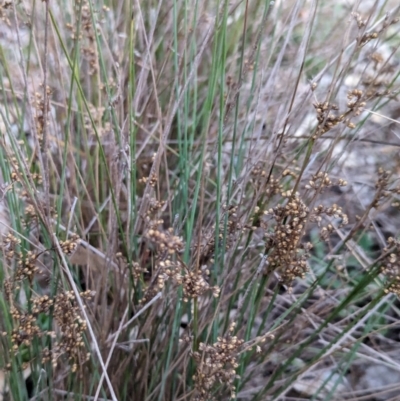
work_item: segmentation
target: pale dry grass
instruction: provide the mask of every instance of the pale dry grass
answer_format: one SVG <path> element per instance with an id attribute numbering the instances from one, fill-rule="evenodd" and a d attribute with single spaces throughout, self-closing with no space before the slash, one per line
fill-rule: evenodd
<path id="1" fill-rule="evenodd" d="M 267 10 L 266 3 L 254 1 L 215 5 L 214 1 L 192 4 L 159 0 L 146 2 L 76 3 L 19 2 L 3 3 L 1 91 L 2 205 L 8 211 L 2 258 L 2 368 L 8 379 L 8 395 L 14 399 L 66 399 L 67 390 L 78 399 L 206 400 L 235 398 L 245 400 L 307 398 L 352 399 L 372 391 L 351 380 L 353 374 L 364 360 L 399 371 L 399 362 L 392 352 L 398 343 L 397 299 L 383 290 L 398 292 L 397 278 L 399 250 L 398 237 L 399 162 L 398 109 L 396 105 L 399 61 L 398 7 L 396 2 L 356 2 L 349 4 L 306 1 L 277 2 Z M 29 364 L 33 389 L 26 391 L 22 373 Z"/>

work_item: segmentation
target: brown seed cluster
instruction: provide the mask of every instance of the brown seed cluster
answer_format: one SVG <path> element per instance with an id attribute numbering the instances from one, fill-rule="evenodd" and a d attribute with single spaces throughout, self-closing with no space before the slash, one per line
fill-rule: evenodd
<path id="1" fill-rule="evenodd" d="M 380 270 L 387 277 L 385 291 L 387 293 L 391 292 L 399 296 L 400 296 L 400 240 L 389 237 L 387 241 L 387 246 L 383 250 L 383 260 L 381 261 L 381 265 Z"/>
<path id="2" fill-rule="evenodd" d="M 80 239 L 80 238 L 76 233 L 72 234 L 70 238 L 64 241 L 60 240 L 59 243 L 62 250 L 65 254 L 69 255 L 73 253 L 76 249 L 79 243 Z"/>
<path id="3" fill-rule="evenodd" d="M 204 276 L 202 271 L 190 271 L 180 259 L 178 255 L 183 251 L 184 243 L 180 237 L 173 235 L 172 228 L 166 231 L 152 228 L 147 231 L 146 237 L 154 243 L 157 247 L 157 253 L 156 268 L 157 274 L 152 286 L 148 288 L 144 297 L 141 301 L 142 304 L 149 301 L 156 293 L 164 288 L 166 281 L 171 279 L 175 285 L 183 285 L 183 299 L 186 303 L 190 299 L 198 297 L 211 290 L 215 296 L 219 296 L 219 288 L 210 286 Z"/>
<path id="4" fill-rule="evenodd" d="M 12 1 L 10 0 L 5 0 L 0 2 L 0 20 L 10 27 L 11 25 L 11 24 L 10 20 L 8 16 L 8 11 L 10 10 L 12 5 Z"/>
<path id="5" fill-rule="evenodd" d="M 340 179 L 336 181 L 332 181 L 328 174 L 321 171 L 315 174 L 314 174 L 309 182 L 305 187 L 307 189 L 311 189 L 318 190 L 322 192 L 323 189 L 329 187 L 336 185 L 341 186 L 345 186 L 347 185 L 347 181 Z"/>
<path id="6" fill-rule="evenodd" d="M 379 28 L 373 31 L 365 32 L 365 29 L 367 25 L 367 20 L 362 18 L 359 13 L 352 13 L 351 15 L 356 22 L 359 30 L 363 30 L 363 33 L 357 37 L 357 43 L 358 47 L 362 47 L 372 40 L 378 38 L 381 34 L 383 32 L 390 26 L 399 22 L 399 18 L 391 18 L 389 14 L 387 14 L 384 20 L 381 24 Z"/>
<path id="7" fill-rule="evenodd" d="M 392 194 L 397 195 L 397 198 L 400 194 L 400 185 L 397 185 L 397 186 L 393 188 L 390 190 Z M 400 201 L 398 200 L 393 200 L 391 206 L 396 208 L 400 208 Z"/>
<path id="8" fill-rule="evenodd" d="M 57 361 L 64 353 L 68 358 L 72 372 L 76 371 L 79 365 L 89 360 L 91 353 L 87 353 L 83 337 L 87 327 L 86 321 L 81 318 L 79 306 L 76 305 L 75 294 L 71 291 L 66 292 L 62 291 L 57 294 L 54 301 L 54 317 L 60 333 L 60 339 L 55 345 L 52 350 L 52 361 L 53 365 L 57 365 Z M 93 292 L 89 290 L 80 294 L 82 299 L 90 300 L 93 296 Z"/>
<path id="9" fill-rule="evenodd" d="M 13 293 L 21 289 L 23 281 L 27 281 L 28 285 L 32 285 L 35 275 L 39 270 L 37 263 L 39 253 L 21 248 L 22 241 L 10 233 L 3 238 L 3 252 L 5 259 L 10 266 L 14 265 L 12 277 L 4 279 L 4 287 L 5 299 L 10 305 L 11 316 L 13 320 L 10 335 L 13 353 L 19 352 L 21 346 L 30 347 L 34 339 L 49 336 L 54 339 L 51 350 L 46 350 L 42 356 L 43 362 L 51 361 L 56 366 L 60 357 L 67 356 L 72 371 L 76 370 L 79 364 L 87 360 L 86 348 L 83 340 L 83 336 L 86 329 L 86 323 L 81 317 L 80 310 L 76 303 L 74 292 L 59 289 L 53 300 L 48 295 L 36 296 L 34 291 L 24 291 L 30 296 L 27 305 L 18 306 Z M 42 329 L 41 324 L 43 314 L 53 317 L 58 334 Z M 74 249 L 79 239 L 78 235 L 72 235 L 68 241 L 61 241 L 61 246 L 64 252 L 69 253 Z M 93 295 L 91 291 L 87 291 L 80 294 L 83 299 L 90 299 Z"/>
<path id="10" fill-rule="evenodd" d="M 10 176 L 12 182 L 18 182 L 19 180 L 20 173 L 19 172 L 19 166 L 17 158 L 14 156 L 9 159 L 10 166 L 11 164 L 12 170 Z"/>
<path id="11" fill-rule="evenodd" d="M 359 13 L 355 13 L 355 12 L 351 14 L 351 15 L 356 22 L 359 29 L 361 29 L 365 27 L 367 23 L 367 20 L 363 19 Z"/>
<path id="12" fill-rule="evenodd" d="M 86 348 L 83 340 L 83 336 L 86 329 L 86 323 L 80 316 L 80 310 L 75 304 L 75 297 L 73 292 L 68 292 L 60 291 L 53 300 L 46 295 L 32 299 L 32 303 L 31 310 L 27 312 L 18 310 L 15 306 L 11 308 L 11 315 L 13 319 L 13 329 L 11 333 L 11 340 L 14 353 L 19 350 L 21 345 L 28 347 L 32 345 L 33 339 L 45 336 L 49 336 L 54 339 L 57 337 L 55 332 L 46 331 L 41 328 L 39 322 L 39 318 L 41 314 L 49 314 L 52 306 L 54 306 L 53 318 L 57 324 L 58 340 L 54 340 L 51 351 L 45 349 L 42 355 L 42 363 L 51 361 L 54 367 L 57 366 L 59 358 L 66 355 L 73 372 L 77 370 L 78 365 L 83 363 L 88 360 L 89 355 L 85 350 Z M 93 295 L 92 291 L 87 291 L 80 294 L 83 299 L 90 299 Z"/>
<path id="13" fill-rule="evenodd" d="M 239 213 L 239 206 L 235 205 L 224 205 L 223 207 L 225 211 L 228 215 L 227 226 L 226 249 L 230 249 L 233 244 L 237 241 L 238 237 L 244 234 L 253 228 L 242 221 L 243 219 Z M 223 240 L 224 221 L 221 221 L 220 226 L 220 239 Z"/>
<path id="14" fill-rule="evenodd" d="M 38 219 L 37 213 L 34 206 L 30 204 L 27 204 L 25 208 L 25 216 L 32 221 L 32 220 L 36 222 Z"/>
<path id="15" fill-rule="evenodd" d="M 157 221 L 158 216 L 164 207 L 165 205 L 165 201 L 160 201 L 154 198 L 150 198 L 149 201 L 148 209 L 146 215 L 146 221 L 149 227 L 155 227 L 160 225 L 163 224 L 163 220 L 159 220 Z"/>
<path id="16" fill-rule="evenodd" d="M 22 280 L 26 278 L 31 282 L 33 279 L 34 274 L 40 270 L 36 264 L 37 259 L 38 255 L 32 251 L 28 251 L 25 255 L 23 254 L 15 255 L 17 258 L 17 268 L 15 272 L 15 280 Z"/>
<path id="17" fill-rule="evenodd" d="M 317 138 L 330 130 L 334 127 L 338 125 L 343 120 L 343 116 L 336 113 L 339 109 L 337 105 L 326 102 L 322 103 L 316 102 L 318 103 L 314 103 L 314 107 L 317 113 L 318 127 L 317 132 L 314 137 Z"/>
<path id="18" fill-rule="evenodd" d="M 368 32 L 366 33 L 365 33 L 360 37 L 357 38 L 358 46 L 361 47 L 365 45 L 372 40 L 377 38 L 378 36 L 378 32 Z"/>
<path id="19" fill-rule="evenodd" d="M 98 70 L 98 65 L 97 61 L 96 48 L 95 29 L 93 25 L 90 6 L 87 0 L 81 0 L 76 2 L 79 11 L 79 3 L 82 1 L 81 14 L 81 27 L 82 37 L 86 38 L 86 43 L 82 45 L 81 50 L 82 53 L 88 62 L 90 67 L 89 70 L 89 75 L 94 75 Z"/>
<path id="20" fill-rule="evenodd" d="M 268 210 L 263 213 L 267 220 L 263 220 L 261 226 L 267 231 L 271 231 L 271 217 L 274 221 L 273 228 L 273 232 L 266 235 L 266 250 L 269 254 L 269 263 L 266 268 L 265 274 L 269 274 L 272 270 L 279 270 L 281 281 L 290 286 L 296 277 L 303 278 L 308 270 L 308 260 L 312 247 L 312 243 L 306 243 L 302 241 L 305 231 L 306 224 L 309 222 L 316 223 L 320 227 L 324 217 L 339 220 L 338 226 L 342 227 L 348 224 L 348 217 L 339 206 L 335 204 L 327 207 L 319 205 L 310 210 L 303 201 L 298 193 L 294 194 L 290 191 L 285 191 L 280 195 L 287 200 L 285 204 L 280 204 L 275 207 Z M 317 174 L 311 181 L 310 189 L 318 185 L 323 186 L 333 185 L 332 181 L 324 174 Z M 320 235 L 323 240 L 327 240 L 334 230 L 333 224 L 328 224 L 320 229 Z"/>
<path id="21" fill-rule="evenodd" d="M 221 219 L 219 225 L 219 237 L 218 239 L 220 247 L 225 246 L 226 250 L 230 249 L 240 236 L 252 229 L 252 226 L 243 222 L 243 216 L 240 215 L 239 210 L 239 206 L 235 205 L 224 205 L 222 206 L 224 214 Z M 202 234 L 202 242 L 200 246 L 196 243 L 192 248 L 195 252 L 195 254 L 200 253 L 200 265 L 207 267 L 214 263 L 214 257 L 216 244 L 215 225 L 213 225 L 209 231 Z M 223 245 L 225 226 L 225 218 L 228 214 L 226 230 L 225 243 Z"/>
<path id="22" fill-rule="evenodd" d="M 375 185 L 376 192 L 370 206 L 377 209 L 391 197 L 400 195 L 400 185 L 393 185 L 393 180 L 391 180 L 392 176 L 392 172 L 389 170 L 385 170 L 382 168 L 378 168 L 378 179 Z M 396 201 L 394 201 L 392 206 L 396 206 Z"/>
<path id="23" fill-rule="evenodd" d="M 155 296 L 159 291 L 163 290 L 167 281 L 171 280 L 174 285 L 182 285 L 183 291 L 183 300 L 186 302 L 190 299 L 196 298 L 211 290 L 216 298 L 219 294 L 219 288 L 210 286 L 206 278 L 207 269 L 191 269 L 182 262 L 180 255 L 184 251 L 185 244 L 182 238 L 174 234 L 173 228 L 166 229 L 162 228 L 164 221 L 158 217 L 163 207 L 164 203 L 153 199 L 149 201 L 149 206 L 145 219 L 148 227 L 144 234 L 144 238 L 151 242 L 155 249 L 155 261 L 153 278 L 144 295 L 140 302 L 143 305 Z M 143 272 L 143 270 L 138 265 L 138 271 Z"/>
<path id="24" fill-rule="evenodd" d="M 24 312 L 20 311 L 15 307 L 11 307 L 11 315 L 14 321 L 14 328 L 11 333 L 11 341 L 13 345 L 13 351 L 17 351 L 21 345 L 30 346 L 34 338 L 43 336 L 49 334 L 48 332 L 42 330 L 37 323 L 37 320 L 40 313 L 47 313 L 54 302 L 46 296 L 33 299 L 31 312 Z"/>
<path id="25" fill-rule="evenodd" d="M 81 27 L 79 36 L 77 36 L 77 29 L 78 23 L 74 24 L 68 23 L 64 26 L 71 32 L 71 39 L 75 40 L 76 39 L 82 41 L 81 51 L 89 64 L 89 75 L 95 74 L 98 70 L 98 66 L 96 50 L 96 46 L 95 29 L 93 25 L 89 2 L 86 0 L 78 0 L 75 2 L 76 20 L 80 20 Z M 98 17 L 104 17 L 105 13 L 109 11 L 109 7 L 104 6 L 96 13 L 103 13 Z M 103 22 L 103 18 L 99 18 L 97 22 L 101 23 Z M 83 7 L 79 7 L 81 3 Z"/>
<path id="26" fill-rule="evenodd" d="M 267 183 L 268 173 L 261 165 L 257 165 L 252 169 L 251 174 L 253 184 L 257 190 L 263 191 L 268 197 L 281 193 L 283 189 L 283 186 L 279 179 L 275 178 L 272 174 L 269 179 Z M 289 170 L 283 172 L 283 176 L 290 175 Z"/>
<path id="27" fill-rule="evenodd" d="M 357 42 L 359 47 L 363 46 L 373 39 L 376 39 L 378 36 L 378 32 L 374 31 L 370 32 L 366 32 L 357 38 Z M 365 28 L 367 24 L 367 20 L 363 19 L 359 13 L 352 13 L 351 15 L 356 22 L 359 30 L 365 29 Z"/>
<path id="28" fill-rule="evenodd" d="M 154 173 L 151 173 L 149 177 L 143 177 L 139 179 L 139 182 L 144 184 L 149 183 L 150 186 L 154 188 L 156 185 L 158 180 L 158 176 Z"/>
<path id="29" fill-rule="evenodd" d="M 20 168 L 21 164 L 16 156 L 12 156 L 7 160 L 10 166 L 10 178 L 13 184 L 21 182 L 21 178 L 23 175 Z M 33 172 L 34 173 L 26 172 L 24 173 L 37 185 L 41 185 L 43 180 L 41 174 Z M 16 188 L 21 197 L 22 198 L 26 198 L 28 194 L 23 190 L 19 187 Z M 29 164 L 29 161 L 26 157 L 21 163 Z M 32 163 L 32 168 L 34 165 Z"/>
<path id="30" fill-rule="evenodd" d="M 21 243 L 21 240 L 9 232 L 4 238 L 3 241 L 4 246 L 3 249 L 4 255 L 5 255 L 7 259 L 12 259 L 15 255 L 16 250 L 19 251 L 19 247 Z"/>
<path id="31" fill-rule="evenodd" d="M 158 253 L 163 256 L 172 255 L 182 252 L 184 248 L 184 243 L 182 238 L 173 234 L 173 229 L 171 228 L 167 230 L 156 229 L 150 228 L 145 235 L 145 237 L 155 243 L 157 246 Z"/>
<path id="32" fill-rule="evenodd" d="M 274 208 L 264 212 L 264 215 L 274 219 L 276 223 L 273 234 L 268 236 L 267 244 L 267 248 L 270 252 L 269 259 L 268 272 L 271 270 L 279 269 L 281 273 L 281 280 L 285 283 L 289 284 L 297 277 L 304 277 L 308 269 L 307 258 L 308 260 L 308 252 L 311 248 L 311 244 L 305 244 L 301 243 L 306 223 L 309 216 L 309 209 L 300 198 L 299 194 L 294 194 L 290 191 L 282 192 L 282 197 L 288 200 L 285 205 L 278 205 Z M 265 228 L 269 227 L 267 222 Z"/>
<path id="33" fill-rule="evenodd" d="M 347 105 L 347 110 L 343 113 L 337 113 L 339 109 L 337 105 L 327 102 L 322 103 L 318 102 L 314 103 L 314 107 L 317 113 L 318 126 L 314 135 L 313 134 L 313 139 L 319 138 L 321 136 L 332 129 L 340 123 L 346 124 L 350 128 L 355 128 L 355 124 L 351 120 L 354 116 L 359 116 L 366 104 L 363 94 L 363 91 L 359 89 L 353 89 L 348 92 L 347 96 L 348 100 Z"/>
<path id="34" fill-rule="evenodd" d="M 3 239 L 4 246 L 3 251 L 7 261 L 9 264 L 13 259 L 15 262 L 15 273 L 14 282 L 23 281 L 21 280 L 27 279 L 32 282 L 34 274 L 38 272 L 39 270 L 36 263 L 38 254 L 32 251 L 22 252 L 20 245 L 22 241 L 10 233 Z"/>
<path id="35" fill-rule="evenodd" d="M 316 207 L 314 207 L 312 212 L 310 215 L 310 221 L 317 222 L 319 227 L 324 215 L 329 217 L 340 220 L 340 222 L 338 225 L 339 228 L 346 226 L 349 223 L 347 214 L 343 212 L 342 208 L 335 204 L 331 205 L 333 206 L 325 207 L 323 205 L 319 205 Z M 323 240 L 327 241 L 334 230 L 333 224 L 329 224 L 321 228 L 320 235 Z"/>
<path id="36" fill-rule="evenodd" d="M 45 124 L 48 124 L 48 116 L 45 116 L 45 112 L 49 113 L 50 109 L 50 98 L 52 94 L 52 91 L 50 87 L 46 87 L 47 99 L 47 108 L 45 105 L 43 97 L 43 93 L 39 92 L 36 92 L 32 103 L 35 110 L 35 114 L 34 118 L 36 123 L 36 131 L 40 144 L 43 139 L 43 135 L 44 129 Z"/>
<path id="37" fill-rule="evenodd" d="M 365 98 L 369 99 L 386 97 L 390 99 L 396 99 L 398 94 L 398 90 L 391 90 L 394 74 L 397 74 L 397 65 L 389 57 L 386 61 L 383 56 L 379 51 L 375 51 L 368 55 L 372 63 L 372 70 L 364 73 L 362 79 L 362 85 L 364 86 Z"/>
<path id="38" fill-rule="evenodd" d="M 132 262 L 131 266 L 128 265 L 128 262 L 126 258 L 122 253 L 123 252 L 117 252 L 115 256 L 120 269 L 120 271 L 126 271 L 124 270 L 130 271 L 136 283 L 140 279 L 144 273 L 148 273 L 148 270 L 144 268 L 137 262 Z"/>
<path id="39" fill-rule="evenodd" d="M 238 366 L 237 357 L 240 351 L 244 341 L 233 335 L 235 324 L 231 324 L 228 334 L 224 337 L 219 337 L 217 342 L 211 345 L 200 343 L 198 352 L 193 352 L 192 355 L 197 365 L 196 373 L 193 378 L 195 383 L 195 388 L 197 393 L 195 399 L 197 401 L 207 401 L 213 399 L 211 395 L 215 385 L 220 383 L 225 385 L 230 392 L 230 397 L 234 399 L 236 390 L 234 386 L 234 380 L 238 377 L 236 370 Z"/>
<path id="40" fill-rule="evenodd" d="M 211 286 L 205 278 L 202 272 L 192 271 L 194 272 L 187 272 L 180 276 L 176 276 L 176 282 L 183 285 L 183 295 L 184 293 L 183 301 L 186 302 L 193 298 L 197 298 L 209 291 L 212 291 L 214 297 L 217 298 L 220 293 L 220 288 L 217 286 Z"/>
<path id="41" fill-rule="evenodd" d="M 354 89 L 349 91 L 347 95 L 348 101 L 347 105 L 348 109 L 346 113 L 347 116 L 350 113 L 355 116 L 359 116 L 363 110 L 366 104 L 364 100 L 363 93 L 363 91 L 359 89 Z M 345 122 L 349 122 L 348 120 Z"/>

